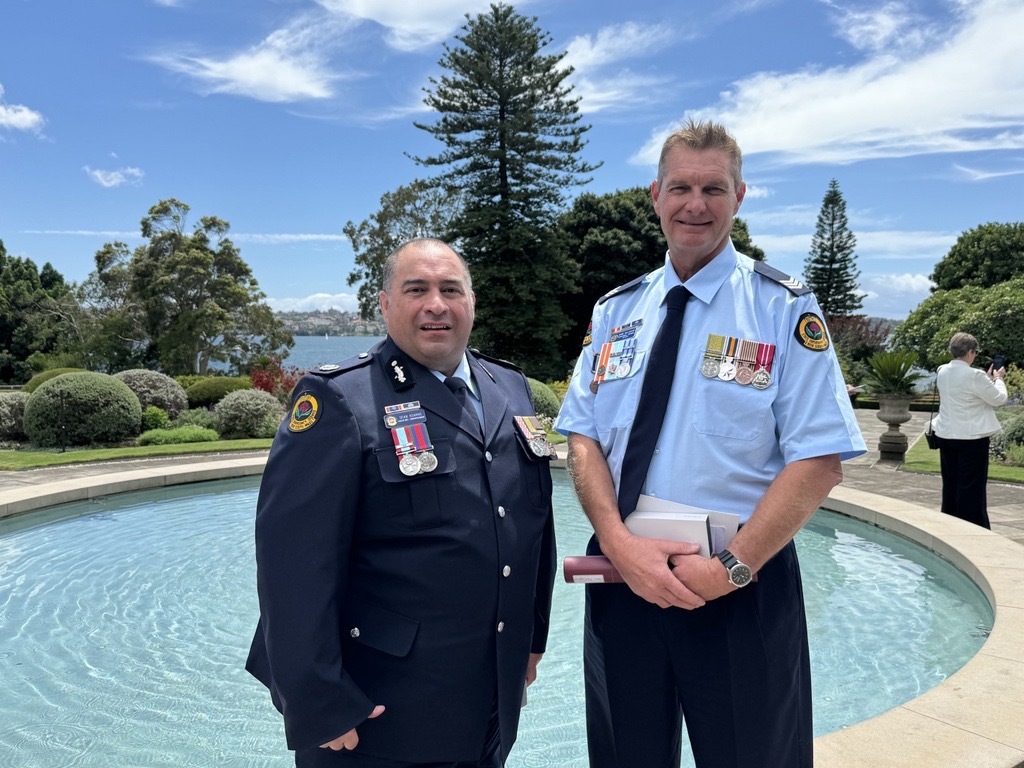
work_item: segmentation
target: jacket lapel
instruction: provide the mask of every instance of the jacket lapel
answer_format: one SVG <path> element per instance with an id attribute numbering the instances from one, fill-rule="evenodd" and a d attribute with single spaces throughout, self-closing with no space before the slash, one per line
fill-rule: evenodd
<path id="1" fill-rule="evenodd" d="M 467 352 L 471 368 L 481 399 L 483 407 L 485 440 L 483 445 L 489 445 L 498 431 L 504 420 L 505 414 L 509 407 L 508 399 L 504 392 L 499 388 L 493 376 L 484 363 L 477 359 L 472 352 Z"/>

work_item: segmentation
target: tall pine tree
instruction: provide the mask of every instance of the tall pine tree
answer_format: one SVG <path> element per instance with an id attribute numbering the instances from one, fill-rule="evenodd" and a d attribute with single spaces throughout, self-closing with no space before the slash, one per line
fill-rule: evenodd
<path id="1" fill-rule="evenodd" d="M 845 202 L 836 179 L 832 179 L 823 200 L 811 246 L 810 254 L 805 261 L 804 281 L 813 291 L 826 318 L 849 316 L 862 307 L 862 298 L 858 288 L 859 271 L 856 267 L 854 248 L 857 240 L 848 225 Z"/>
<path id="2" fill-rule="evenodd" d="M 445 235 L 460 249 L 472 269 L 477 298 L 474 343 L 489 352 L 512 359 L 537 378 L 564 376 L 556 343 L 570 325 L 560 308 L 560 296 L 577 290 L 578 267 L 562 246 L 555 220 L 571 187 L 589 182 L 588 174 L 597 168 L 580 159 L 588 126 L 580 124 L 579 99 L 571 97 L 572 87 L 565 81 L 573 69 L 559 65 L 565 54 L 542 53 L 552 38 L 537 27 L 537 19 L 520 16 L 510 5 L 492 4 L 489 12 L 470 17 L 438 63 L 448 73 L 430 81 L 424 102 L 440 116 L 434 125 L 415 123 L 445 145 L 437 156 L 413 158 L 422 165 L 445 168 L 439 181 L 461 189 L 465 206 Z"/>

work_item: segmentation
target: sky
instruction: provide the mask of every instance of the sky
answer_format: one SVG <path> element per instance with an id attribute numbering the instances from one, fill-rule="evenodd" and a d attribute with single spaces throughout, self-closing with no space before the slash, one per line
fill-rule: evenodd
<path id="1" fill-rule="evenodd" d="M 0 236 L 9 254 L 52 265 L 70 281 L 83 282 L 94 268 L 93 255 L 108 241 L 142 245 L 139 222 L 157 201 L 174 197 L 190 206 L 189 228 L 207 215 L 228 221 L 231 236 L 275 310 L 356 309 L 356 287 L 346 284 L 354 254 L 341 228 L 375 213 L 382 195 L 429 173 L 408 157 L 436 155 L 442 145 L 413 123 L 437 120 L 423 103 L 424 89 L 443 72 L 438 62 L 467 17 L 490 9 L 487 0 L 131 0 L 3 0 L 0 4 Z M 930 273 L 962 233 L 986 223 L 1024 221 L 1024 57 L 1020 52 L 1024 0 L 737 0 L 656 2 L 609 0 L 531 0 L 512 4 L 551 37 L 545 53 L 564 53 L 587 132 L 583 160 L 602 164 L 588 185 L 567 190 L 570 199 L 584 191 L 600 194 L 652 182 L 663 136 L 689 117 L 718 120 L 731 130 L 743 150 L 747 193 L 739 214 L 771 265 L 800 277 L 829 180 L 836 179 L 847 205 L 866 315 L 902 319 L 930 294 Z"/>

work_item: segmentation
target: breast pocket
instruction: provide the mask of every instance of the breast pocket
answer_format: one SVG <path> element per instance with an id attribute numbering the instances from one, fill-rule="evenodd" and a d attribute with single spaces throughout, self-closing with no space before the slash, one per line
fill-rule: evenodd
<path id="1" fill-rule="evenodd" d="M 630 426 L 634 418 L 645 371 L 646 351 L 637 351 L 633 359 L 625 370 L 619 365 L 615 375 L 608 376 L 598 384 L 594 405 L 594 416 L 597 430 L 602 443 L 609 445 L 616 431 Z"/>
<path id="2" fill-rule="evenodd" d="M 733 381 L 701 378 L 696 383 L 695 403 L 693 425 L 698 433 L 714 437 L 750 441 L 757 440 L 768 425 L 774 391 L 772 388 L 760 390 L 748 385 L 740 385 Z"/>
<path id="3" fill-rule="evenodd" d="M 404 474 L 399 467 L 399 459 L 393 446 L 374 449 L 381 477 L 389 489 L 398 495 L 394 503 L 381 504 L 382 509 L 374 509 L 373 514 L 386 516 L 393 526 L 402 530 L 413 531 L 441 527 L 455 522 L 461 516 L 461 507 L 452 501 L 457 498 L 455 478 L 456 460 L 450 441 L 445 438 L 434 441 L 434 455 L 437 461 L 437 468 L 410 476 Z"/>

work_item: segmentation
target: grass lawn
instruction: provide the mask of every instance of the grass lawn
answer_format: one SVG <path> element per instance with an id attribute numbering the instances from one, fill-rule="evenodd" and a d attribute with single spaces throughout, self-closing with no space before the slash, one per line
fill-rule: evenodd
<path id="1" fill-rule="evenodd" d="M 132 447 L 100 448 L 71 448 L 64 452 L 56 450 L 0 450 L 0 470 L 21 470 L 91 462 L 158 457 L 260 450 L 269 449 L 272 439 L 241 439 L 237 440 L 220 440 L 212 442 Z"/>
<path id="2" fill-rule="evenodd" d="M 926 441 L 923 437 L 906 453 L 904 463 L 900 466 L 901 471 L 940 474 L 939 458 L 939 451 L 929 449 Z M 1024 484 L 1024 467 L 1002 465 L 994 462 L 990 462 L 988 480 Z"/>

